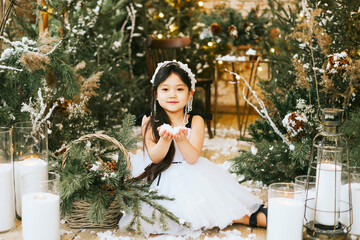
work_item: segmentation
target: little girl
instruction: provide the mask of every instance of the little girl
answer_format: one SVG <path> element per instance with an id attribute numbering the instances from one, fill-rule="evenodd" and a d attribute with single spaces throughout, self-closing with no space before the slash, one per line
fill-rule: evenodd
<path id="1" fill-rule="evenodd" d="M 191 223 L 190 229 L 169 220 L 167 224 L 168 230 L 164 231 L 158 223 L 150 224 L 145 221 L 141 221 L 143 231 L 146 235 L 164 233 L 176 235 L 183 235 L 195 230 L 208 229 L 215 227 L 224 228 L 234 222 L 255 226 L 266 226 L 266 215 L 261 200 L 247 191 L 245 187 L 241 186 L 228 172 L 200 155 L 201 149 L 204 141 L 205 131 L 204 121 L 201 116 L 191 114 L 192 106 L 192 99 L 195 89 L 195 76 L 185 64 L 174 60 L 159 63 L 151 80 L 153 88 L 151 116 L 144 116 L 142 123 L 142 135 L 144 139 L 145 155 L 142 159 L 131 159 L 134 167 L 133 175 L 139 175 L 138 178 L 145 179 L 152 181 L 151 188 L 156 189 L 160 195 L 165 195 L 176 199 L 172 201 L 161 200 L 160 204 L 184 221 Z M 121 218 L 119 223 L 120 229 L 124 229 L 134 217 L 131 213 L 127 213 Z M 144 204 L 141 209 L 145 216 L 151 217 L 154 209 Z M 137 165 L 143 166 L 149 164 L 145 169 L 141 167 L 141 174 L 136 173 Z M 164 128 L 162 124 L 168 124 L 178 130 L 174 132 L 170 127 Z"/>

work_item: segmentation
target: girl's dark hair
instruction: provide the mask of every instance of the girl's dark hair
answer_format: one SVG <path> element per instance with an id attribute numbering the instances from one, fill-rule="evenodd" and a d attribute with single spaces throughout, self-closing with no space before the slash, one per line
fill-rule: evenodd
<path id="1" fill-rule="evenodd" d="M 186 84 L 190 92 L 191 88 L 191 80 L 187 73 L 180 67 L 178 63 L 174 62 L 171 62 L 161 67 L 155 77 L 152 89 L 151 113 L 151 117 L 147 124 L 145 128 L 144 137 L 148 131 L 150 124 L 155 142 L 158 142 L 160 138 L 157 128 L 163 124 L 171 124 L 170 120 L 164 109 L 159 105 L 156 99 L 157 89 L 160 84 L 164 81 L 173 73 L 178 75 L 182 81 Z M 145 168 L 145 171 L 136 179 L 145 179 L 149 181 L 153 181 L 159 174 L 169 168 L 172 162 L 175 153 L 175 149 L 174 142 L 172 142 L 169 149 L 167 154 L 163 160 L 156 164 L 152 163 Z M 154 104 L 156 104 L 156 111 L 154 111 Z M 145 147 L 145 136 L 143 142 Z"/>

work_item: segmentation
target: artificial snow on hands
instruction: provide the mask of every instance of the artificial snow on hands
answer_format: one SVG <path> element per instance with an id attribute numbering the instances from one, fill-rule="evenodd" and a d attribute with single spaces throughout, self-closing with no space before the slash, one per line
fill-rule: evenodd
<path id="1" fill-rule="evenodd" d="M 172 126 L 168 124 L 164 124 L 160 126 L 159 134 L 162 135 L 165 130 L 169 132 L 174 135 L 176 135 L 179 131 L 181 129 L 187 129 L 184 127 L 179 126 L 173 127 Z"/>

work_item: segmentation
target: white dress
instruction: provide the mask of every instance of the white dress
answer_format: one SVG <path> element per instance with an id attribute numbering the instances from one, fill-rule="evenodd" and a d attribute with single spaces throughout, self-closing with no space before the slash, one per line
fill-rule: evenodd
<path id="1" fill-rule="evenodd" d="M 249 216 L 259 208 L 263 201 L 251 194 L 244 186 L 240 185 L 230 173 L 221 167 L 201 156 L 195 164 L 188 164 L 184 159 L 175 141 L 175 146 L 176 150 L 174 155 L 173 164 L 153 181 L 150 188 L 157 190 L 160 195 L 165 195 L 176 199 L 172 201 L 164 200 L 157 201 L 163 206 L 174 214 L 183 221 L 191 223 L 191 227 L 187 228 L 172 221 L 173 220 L 167 219 L 167 226 L 168 230 L 164 231 L 161 227 L 159 221 L 152 225 L 141 219 L 142 230 L 145 235 L 164 233 L 174 235 L 187 235 L 194 231 L 202 229 L 210 229 L 214 227 L 224 228 L 229 225 L 231 225 L 233 220 L 240 219 L 245 215 Z M 146 166 L 151 163 L 151 161 L 145 149 L 145 154 L 139 154 L 132 157 L 133 175 L 135 177 L 141 174 Z M 133 218 L 133 213 L 127 213 L 119 220 L 119 226 L 123 231 Z M 144 203 L 142 206 L 142 213 L 146 216 L 151 217 L 154 209 Z M 191 129 L 188 130 L 188 138 L 190 134 Z"/>

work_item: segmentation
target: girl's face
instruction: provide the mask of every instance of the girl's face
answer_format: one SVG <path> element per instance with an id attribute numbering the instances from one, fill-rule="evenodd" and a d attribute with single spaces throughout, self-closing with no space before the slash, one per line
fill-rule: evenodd
<path id="1" fill-rule="evenodd" d="M 157 89 L 157 94 L 156 98 L 158 101 L 160 106 L 167 112 L 174 113 L 179 111 L 183 111 L 184 108 L 187 102 L 193 94 L 193 91 L 189 91 L 189 89 L 185 83 L 181 79 L 177 74 L 171 73 L 168 78 L 159 85 Z"/>

